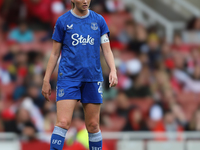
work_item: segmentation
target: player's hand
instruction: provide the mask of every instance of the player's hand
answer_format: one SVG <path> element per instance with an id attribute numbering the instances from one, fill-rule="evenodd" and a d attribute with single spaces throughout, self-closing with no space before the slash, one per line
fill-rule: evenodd
<path id="1" fill-rule="evenodd" d="M 43 81 L 42 92 L 43 97 L 44 96 L 47 101 L 50 101 L 49 97 L 51 94 L 51 86 L 49 82 L 47 81 Z"/>
<path id="2" fill-rule="evenodd" d="M 109 86 L 110 88 L 116 86 L 118 84 L 118 80 L 116 71 L 111 71 L 109 75 L 109 81 L 110 85 Z"/>

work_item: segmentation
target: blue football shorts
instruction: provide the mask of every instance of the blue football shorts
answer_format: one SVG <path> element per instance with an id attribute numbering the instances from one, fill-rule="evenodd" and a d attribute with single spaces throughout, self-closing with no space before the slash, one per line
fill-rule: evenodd
<path id="1" fill-rule="evenodd" d="M 67 81 L 57 81 L 56 92 L 56 101 L 62 100 L 73 99 L 80 100 L 81 103 L 103 103 L 103 99 L 102 84 L 104 82 L 85 82 L 73 81 L 69 81 L 65 80 Z"/>

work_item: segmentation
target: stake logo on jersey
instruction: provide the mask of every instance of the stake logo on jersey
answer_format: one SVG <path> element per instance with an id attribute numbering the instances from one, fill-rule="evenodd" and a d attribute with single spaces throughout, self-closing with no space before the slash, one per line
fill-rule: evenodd
<path id="1" fill-rule="evenodd" d="M 96 13 L 91 10 L 89 10 L 87 15 L 81 17 L 74 14 L 72 10 L 59 17 L 56 23 L 56 27 L 52 39 L 60 43 L 62 43 L 61 58 L 58 72 L 61 73 L 62 71 L 62 76 L 58 74 L 58 80 L 70 80 L 86 82 L 94 82 L 103 81 L 102 71 L 101 66 L 100 60 L 100 56 L 101 36 L 105 34 L 109 34 L 109 30 L 107 25 L 103 17 Z M 64 90 L 57 93 L 63 95 Z"/>
<path id="2" fill-rule="evenodd" d="M 80 43 L 83 45 L 85 45 L 89 43 L 90 45 L 94 45 L 94 38 L 93 38 L 89 35 L 88 34 L 87 38 L 83 37 L 84 36 L 77 34 L 79 33 L 74 33 L 76 34 L 72 34 L 71 39 L 72 37 L 73 42 L 72 40 L 72 45 L 75 46 L 79 44 Z"/>

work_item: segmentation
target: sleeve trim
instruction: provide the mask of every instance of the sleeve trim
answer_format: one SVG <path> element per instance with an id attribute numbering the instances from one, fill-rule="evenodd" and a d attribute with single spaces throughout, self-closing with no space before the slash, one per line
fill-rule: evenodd
<path id="1" fill-rule="evenodd" d="M 52 37 L 52 39 L 60 43 L 62 43 L 62 41 L 54 37 Z"/>
<path id="2" fill-rule="evenodd" d="M 109 37 L 110 35 L 110 31 L 106 31 L 102 32 L 101 36 L 107 33 Z"/>

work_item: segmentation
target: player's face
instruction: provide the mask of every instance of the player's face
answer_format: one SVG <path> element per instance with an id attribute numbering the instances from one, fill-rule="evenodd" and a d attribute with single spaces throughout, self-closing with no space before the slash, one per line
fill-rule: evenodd
<path id="1" fill-rule="evenodd" d="M 91 0 L 73 0 L 71 1 L 75 3 L 75 6 L 78 10 L 83 11 L 87 10 L 89 7 Z"/>

